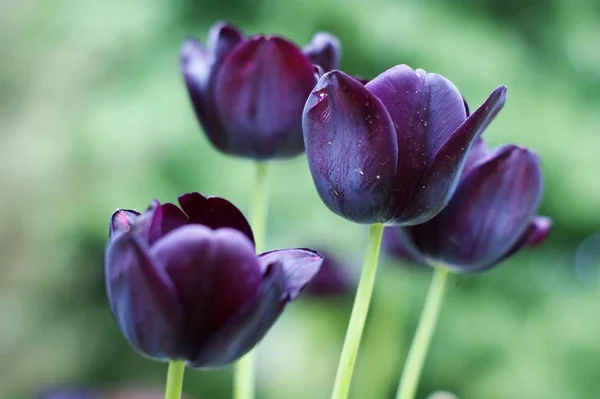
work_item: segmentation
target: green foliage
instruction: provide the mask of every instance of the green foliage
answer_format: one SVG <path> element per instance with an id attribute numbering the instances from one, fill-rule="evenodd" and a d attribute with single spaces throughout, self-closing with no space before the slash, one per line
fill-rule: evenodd
<path id="1" fill-rule="evenodd" d="M 574 255 L 580 242 L 600 227 L 600 117 L 600 60 L 597 49 L 600 21 L 600 8 L 594 0 L 510 1 L 431 1 L 231 0 L 220 2 L 177 0 L 79 2 L 67 1 L 35 4 L 13 1 L 0 5 L 0 50 L 4 57 L 0 77 L 0 196 L 2 224 L 0 242 L 0 398 L 27 398 L 35 388 L 50 384 L 107 388 L 130 383 L 162 386 L 166 365 L 150 362 L 134 354 L 114 326 L 104 295 L 102 260 L 109 214 L 117 207 L 144 208 L 153 197 L 173 201 L 179 193 L 192 190 L 225 196 L 246 210 L 250 200 L 253 164 L 216 153 L 199 130 L 179 73 L 178 46 L 187 33 L 203 38 L 215 19 L 230 19 L 249 32 L 278 32 L 305 44 L 316 30 L 328 30 L 342 39 L 344 69 L 368 78 L 399 62 L 445 74 L 457 84 L 474 109 L 499 83 L 510 87 L 506 108 L 485 135 L 492 144 L 515 141 L 541 154 L 546 183 L 543 212 L 556 220 L 551 240 L 542 248 L 526 252 L 485 275 L 452 278 L 418 397 L 443 388 L 454 392 L 462 399 L 582 399 L 600 397 L 600 317 L 599 279 L 581 281 L 575 274 Z M 331 302 L 301 301 L 291 307 L 260 347 L 259 398 L 328 398 L 351 306 L 345 299 Z M 391 398 L 407 347 L 415 328 L 430 274 L 427 270 L 402 268 L 387 261 L 380 274 L 353 387 L 355 398 Z M 359 266 L 367 231 L 332 215 L 318 199 L 303 157 L 273 164 L 268 247 L 326 245 Z M 230 370 L 187 373 L 185 390 L 196 397 L 225 398 L 230 394 Z"/>

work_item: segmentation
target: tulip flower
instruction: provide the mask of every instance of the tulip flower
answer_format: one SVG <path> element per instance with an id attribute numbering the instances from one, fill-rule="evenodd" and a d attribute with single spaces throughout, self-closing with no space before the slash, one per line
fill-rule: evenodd
<path id="1" fill-rule="evenodd" d="M 173 366 L 173 385 L 167 384 L 168 397 L 179 397 L 184 363 L 195 368 L 220 367 L 237 360 L 258 343 L 277 319 L 288 303 L 295 299 L 318 271 L 323 257 L 315 252 L 304 249 L 283 249 L 256 255 L 252 231 L 244 216 L 234 205 L 222 198 L 204 196 L 198 193 L 189 193 L 178 198 L 181 209 L 172 203 L 161 204 L 155 200 L 144 213 L 120 209 L 112 215 L 105 260 L 106 287 L 112 313 L 120 330 L 133 347 L 144 356 L 159 360 L 169 360 Z"/>
<path id="2" fill-rule="evenodd" d="M 316 66 L 325 71 L 338 67 L 340 55 L 339 40 L 328 33 L 317 33 L 304 51 L 287 39 L 277 36 L 258 35 L 246 37 L 236 27 L 223 23 L 217 23 L 210 31 L 206 47 L 193 39 L 186 39 L 181 46 L 181 58 L 183 73 L 190 97 L 197 116 L 208 138 L 215 147 L 225 153 L 260 160 L 291 157 L 304 152 L 301 121 L 304 103 L 317 81 Z"/>
<path id="3" fill-rule="evenodd" d="M 535 215 L 541 196 L 541 173 L 537 156 L 525 149 L 512 145 L 503 146 L 493 151 L 488 150 L 482 139 L 473 148 L 455 194 L 446 208 L 434 218 L 421 225 L 406 227 L 388 227 L 384 234 L 385 247 L 398 257 L 422 264 L 441 264 L 456 272 L 478 272 L 487 270 L 521 249 L 540 245 L 550 232 L 551 224 L 550 218 Z"/>
<path id="4" fill-rule="evenodd" d="M 303 117 L 304 140 L 310 169 L 319 195 L 329 209 L 348 220 L 360 223 L 383 223 L 401 225 L 412 225 L 425 222 L 441 211 L 450 199 L 464 165 L 468 150 L 504 105 L 506 90 L 504 86 L 498 87 L 479 108 L 469 115 L 460 92 L 449 80 L 440 75 L 419 70 L 414 71 L 405 64 L 391 68 L 365 84 L 339 71 L 332 71 L 322 76 L 306 102 Z"/>
<path id="5" fill-rule="evenodd" d="M 448 203 L 456 187 L 470 148 L 503 107 L 506 95 L 506 87 L 501 86 L 494 90 L 481 106 L 470 115 L 465 101 L 456 87 L 443 76 L 399 64 L 367 82 L 354 78 L 338 70 L 332 70 L 321 77 L 305 103 L 302 122 L 308 162 L 315 186 L 322 200 L 331 211 L 353 222 L 370 225 L 368 243 L 362 272 L 336 378 L 332 399 L 344 399 L 348 396 L 351 377 L 367 314 L 375 278 L 384 224 L 407 226 L 423 223 L 437 215 Z"/>
<path id="6" fill-rule="evenodd" d="M 413 399 L 419 377 L 440 310 L 449 271 L 464 273 L 480 272 L 491 268 L 522 248 L 539 245 L 548 236 L 551 226 L 551 219 L 536 215 L 542 192 L 542 179 L 538 157 L 526 149 L 513 145 L 506 145 L 492 151 L 488 150 L 483 140 L 478 140 L 470 152 L 456 190 L 448 205 L 435 217 L 421 225 L 405 227 L 391 227 L 386 230 L 386 246 L 397 256 L 434 267 L 435 271 L 423 311 L 399 386 L 397 399 Z"/>
<path id="7" fill-rule="evenodd" d="M 324 255 L 324 260 L 318 273 L 313 278 L 306 288 L 305 293 L 313 297 L 318 298 L 338 296 L 344 295 L 350 292 L 354 285 L 354 281 L 350 269 L 329 253 L 322 251 L 318 251 Z"/>

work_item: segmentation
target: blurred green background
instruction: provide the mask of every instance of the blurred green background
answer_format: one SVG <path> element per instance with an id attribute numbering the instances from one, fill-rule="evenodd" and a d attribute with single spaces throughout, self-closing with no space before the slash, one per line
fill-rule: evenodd
<path id="1" fill-rule="evenodd" d="M 234 22 L 247 32 L 281 33 L 304 45 L 318 29 L 338 34 L 343 44 L 343 69 L 369 78 L 400 62 L 443 74 L 453 80 L 475 109 L 498 84 L 509 86 L 508 105 L 484 135 L 492 145 L 515 141 L 540 153 L 545 175 L 545 195 L 541 211 L 555 220 L 553 235 L 542 248 L 521 253 L 496 269 L 481 275 L 452 277 L 437 332 L 424 371 L 419 398 L 441 389 L 452 391 L 462 399 L 559 399 L 600 398 L 600 239 L 595 234 L 600 225 L 600 4 L 594 0 L 409 0 L 405 1 L 277 0 L 103 0 L 1 0 L 0 11 L 0 398 L 29 398 L 42 386 L 74 386 L 107 389 L 125 385 L 162 386 L 166 365 L 145 360 L 130 349 L 112 321 L 104 292 L 102 261 L 109 216 L 117 207 L 144 209 L 153 197 L 169 202 L 187 190 L 228 197 L 244 210 L 248 208 L 254 172 L 253 163 L 216 153 L 199 130 L 179 73 L 178 48 L 183 37 L 192 34 L 203 40 L 210 25 L 220 18 Z M 259 348 L 259 399 L 328 398 L 353 298 L 349 297 L 324 301 L 303 298 L 289 308 Z M 391 398 L 425 296 L 430 270 L 399 267 L 388 259 L 382 263 L 352 389 L 354 398 Z M 367 229 L 336 217 L 319 201 L 303 156 L 272 165 L 268 248 L 307 246 L 330 249 L 355 269 L 360 265 Z M 184 391 L 197 398 L 229 398 L 231 368 L 206 372 L 188 371 Z"/>

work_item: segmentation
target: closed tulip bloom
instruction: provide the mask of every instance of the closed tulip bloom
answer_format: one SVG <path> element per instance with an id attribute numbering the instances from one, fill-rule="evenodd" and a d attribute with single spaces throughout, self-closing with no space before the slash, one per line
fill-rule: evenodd
<path id="1" fill-rule="evenodd" d="M 295 156 L 304 151 L 301 121 L 305 101 L 318 79 L 315 66 L 326 71 L 338 67 L 340 52 L 339 40 L 327 33 L 318 33 L 304 51 L 293 43 L 279 36 L 258 35 L 247 37 L 234 27 L 224 23 L 218 23 L 210 31 L 206 47 L 193 39 L 184 40 L 181 50 L 181 59 L 184 78 L 197 116 L 208 138 L 217 149 L 232 155 L 262 160 Z"/>
<path id="2" fill-rule="evenodd" d="M 487 149 L 484 142 L 480 139 L 471 151 L 456 191 L 447 207 L 434 218 L 421 225 L 406 227 L 388 227 L 384 234 L 384 245 L 391 254 L 417 263 L 435 265 L 442 264 L 456 272 L 478 272 L 487 270 L 521 249 L 541 244 L 550 232 L 552 222 L 549 218 L 536 215 L 542 192 L 541 172 L 537 156 L 526 149 L 513 145 L 503 146 L 493 151 Z"/>
<path id="3" fill-rule="evenodd" d="M 494 90 L 484 103 L 469 116 L 460 92 L 449 80 L 440 75 L 400 65 L 392 68 L 365 84 L 339 71 L 332 71 L 322 76 L 306 102 L 303 117 L 304 140 L 310 169 L 319 195 L 330 210 L 345 218 L 358 223 L 383 223 L 401 225 L 412 225 L 425 222 L 441 211 L 448 202 L 454 190 L 472 143 L 478 138 L 504 105 L 506 88 L 501 86 Z"/>
<path id="4" fill-rule="evenodd" d="M 106 250 L 105 263 L 106 288 L 112 312 L 120 330 L 135 349 L 148 357 L 160 360 L 185 360 L 189 366 L 199 368 L 223 366 L 240 358 L 260 341 L 289 302 L 295 299 L 318 271 L 323 257 L 315 252 L 304 249 L 288 249 L 269 252 L 256 256 L 252 231 L 243 214 L 228 201 L 217 197 L 206 197 L 196 192 L 179 197 L 180 208 L 171 203 L 161 204 L 155 200 L 144 213 L 119 209 L 111 218 L 109 239 Z"/>

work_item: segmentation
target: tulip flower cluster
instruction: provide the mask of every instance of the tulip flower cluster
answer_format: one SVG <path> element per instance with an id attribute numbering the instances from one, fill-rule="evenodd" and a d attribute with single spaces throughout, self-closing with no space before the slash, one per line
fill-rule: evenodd
<path id="1" fill-rule="evenodd" d="M 303 49 L 283 37 L 262 35 L 246 36 L 234 26 L 219 22 L 211 29 L 205 46 L 190 37 L 181 46 L 181 68 L 194 112 L 209 141 L 222 153 L 258 161 L 256 190 L 249 222 L 238 208 L 223 198 L 191 193 L 179 196 L 179 206 L 154 200 L 144 212 L 120 209 L 111 216 L 105 260 L 106 291 L 116 324 L 134 349 L 146 357 L 170 362 L 166 399 L 180 398 L 184 364 L 199 369 L 224 366 L 239 360 L 233 394 L 237 398 L 252 398 L 253 364 L 247 354 L 258 344 L 285 309 L 305 289 L 314 295 L 341 295 L 349 290 L 353 281 L 345 266 L 312 250 L 299 248 L 264 251 L 263 236 L 266 216 L 265 161 L 296 156 L 306 151 L 307 163 L 318 194 L 328 209 L 351 222 L 370 225 L 367 249 L 332 398 L 346 399 L 374 284 L 381 242 L 392 256 L 434 267 L 434 278 L 399 389 L 398 399 L 412 399 L 440 306 L 447 272 L 479 272 L 489 269 L 521 249 L 538 245 L 549 235 L 551 219 L 536 215 L 542 192 L 542 177 L 537 155 L 514 144 L 489 151 L 481 136 L 505 104 L 507 88 L 499 85 L 472 114 L 458 88 L 444 76 L 403 65 L 393 67 L 368 82 L 339 71 L 341 48 L 338 39 L 327 33 L 317 33 Z"/>

